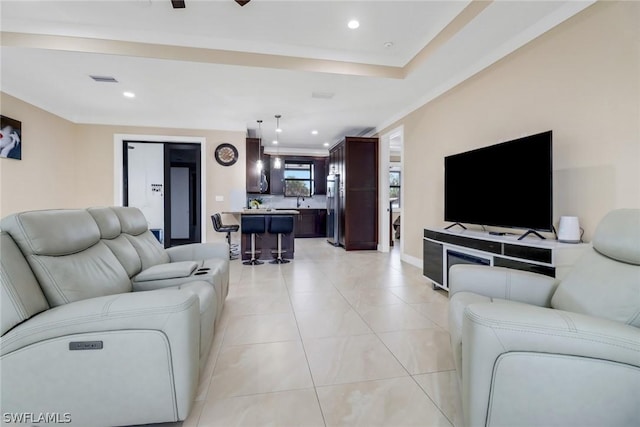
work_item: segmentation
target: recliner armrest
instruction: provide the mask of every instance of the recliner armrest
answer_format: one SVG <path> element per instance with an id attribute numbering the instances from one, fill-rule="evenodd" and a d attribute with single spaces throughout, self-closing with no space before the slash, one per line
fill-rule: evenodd
<path id="1" fill-rule="evenodd" d="M 127 293 L 88 299 L 59 306 L 43 312 L 15 327 L 1 338 L 0 354 L 3 355 L 35 343 L 54 338 L 90 332 L 106 332 L 116 330 L 144 329 L 161 331 L 168 336 L 169 341 L 181 342 L 185 330 L 191 328 L 199 329 L 200 321 L 198 297 L 190 292 L 157 290 L 137 293 Z"/>
<path id="2" fill-rule="evenodd" d="M 3 409 L 18 412 L 42 412 L 55 408 L 64 408 L 72 414 L 74 423 L 81 425 L 119 425 L 140 424 L 145 421 L 178 421 L 187 417 L 194 398 L 198 382 L 200 333 L 199 297 L 190 291 L 172 290 L 158 290 L 146 292 L 121 294 L 77 301 L 42 312 L 17 326 L 0 338 L 3 368 L 3 383 L 12 393 L 2 395 Z M 70 343 L 85 340 L 89 343 L 104 342 L 104 349 L 77 352 Z"/>
<path id="3" fill-rule="evenodd" d="M 177 246 L 166 249 L 166 251 L 170 258 L 171 262 L 204 260 L 216 258 L 228 259 L 229 255 L 229 245 L 225 242 L 215 242 L 213 243 L 197 243 Z"/>
<path id="4" fill-rule="evenodd" d="M 526 303 L 549 308 L 552 296 L 558 284 L 557 279 L 539 274 L 500 267 L 480 266 L 459 264 L 451 267 L 449 274 L 449 299 L 458 292 L 470 292 L 492 298 L 498 298 Z"/>
<path id="5" fill-rule="evenodd" d="M 554 377 L 557 383 L 570 382 L 577 377 L 590 377 L 589 368 L 597 365 L 613 373 L 617 369 L 629 369 L 628 374 L 617 372 L 633 381 L 633 374 L 640 366 L 640 329 L 605 319 L 558 310 L 521 304 L 474 303 L 465 308 L 462 330 L 462 376 L 463 402 L 466 425 L 484 425 L 490 410 L 495 417 L 508 416 L 500 409 L 513 404 L 514 412 L 527 411 L 527 398 L 510 403 L 508 395 L 503 394 L 510 388 L 529 390 L 538 407 L 552 408 L 554 404 L 553 388 L 545 400 L 535 392 L 547 376 Z M 513 363 L 519 358 L 522 364 L 515 368 L 519 375 L 517 379 L 501 375 L 501 363 L 509 359 Z M 582 394 L 589 401 L 601 391 L 595 379 L 594 386 Z M 559 359 L 581 361 L 582 365 L 575 364 L 557 365 Z M 492 394 L 497 387 L 501 387 L 501 404 L 497 402 L 498 397 Z M 567 420 L 556 414 L 562 422 L 549 422 L 553 425 L 566 425 Z M 624 403 L 622 407 L 632 411 L 637 405 Z M 636 396 L 637 388 L 627 389 L 627 395 Z M 536 361 L 537 367 L 527 372 L 532 360 Z M 557 366 L 572 367 L 567 372 Z M 587 369 L 582 374 L 579 369 Z M 508 381 L 517 381 L 511 385 Z"/>
<path id="6" fill-rule="evenodd" d="M 570 355 L 601 359 L 640 367 L 640 329 L 606 319 L 559 310 L 520 304 L 500 304 L 478 303 L 469 305 L 465 310 L 463 324 L 463 342 L 469 346 L 469 357 L 476 359 L 492 354 L 496 356 L 504 352 L 524 351 Z M 463 358 L 467 356 L 466 350 Z"/>

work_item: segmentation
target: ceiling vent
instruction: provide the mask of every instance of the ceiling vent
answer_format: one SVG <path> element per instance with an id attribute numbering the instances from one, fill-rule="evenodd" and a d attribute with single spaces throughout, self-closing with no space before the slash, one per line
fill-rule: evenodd
<path id="1" fill-rule="evenodd" d="M 97 82 L 114 83 L 118 83 L 118 82 L 114 77 L 106 76 L 100 76 L 90 75 L 90 76 L 93 80 Z"/>
<path id="2" fill-rule="evenodd" d="M 333 98 L 335 94 L 330 92 L 312 92 L 312 98 L 323 99 L 331 99 Z"/>

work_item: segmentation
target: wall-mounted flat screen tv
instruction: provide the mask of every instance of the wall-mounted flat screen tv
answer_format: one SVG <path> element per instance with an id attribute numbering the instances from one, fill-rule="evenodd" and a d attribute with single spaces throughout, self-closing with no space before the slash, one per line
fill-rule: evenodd
<path id="1" fill-rule="evenodd" d="M 553 199 L 552 170 L 552 130 L 485 147 L 445 157 L 445 221 L 456 223 L 463 223 L 544 231 L 552 231 Z"/>

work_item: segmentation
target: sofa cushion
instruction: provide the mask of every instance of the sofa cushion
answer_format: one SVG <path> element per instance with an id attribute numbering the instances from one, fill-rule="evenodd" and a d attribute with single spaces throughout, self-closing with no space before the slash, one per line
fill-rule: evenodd
<path id="1" fill-rule="evenodd" d="M 146 232 L 136 236 L 125 234 L 124 235 L 134 248 L 136 251 L 141 261 L 141 265 L 143 270 L 158 264 L 169 263 L 170 261 L 169 257 L 154 235 L 148 230 Z"/>
<path id="2" fill-rule="evenodd" d="M 3 219 L 0 226 L 9 233 L 24 254 L 48 301 L 49 305 L 56 306 L 79 300 L 131 291 L 131 283 L 126 272 L 115 256 L 100 239 L 99 228 L 91 215 L 85 210 L 57 210 L 55 211 L 35 211 L 16 214 Z"/>
<path id="3" fill-rule="evenodd" d="M 113 239 L 119 236 L 122 232 L 119 219 L 115 212 L 110 207 L 95 207 L 86 209 L 93 218 L 98 226 L 102 239 Z"/>
<path id="4" fill-rule="evenodd" d="M 0 276 L 1 290 L 0 307 L 1 327 L 0 336 L 4 334 L 13 327 L 36 314 L 50 308 L 30 268 L 19 249 L 11 237 L 5 232 L 0 232 Z"/>
<path id="5" fill-rule="evenodd" d="M 96 223 L 88 212 L 84 210 L 45 210 L 19 213 L 4 218 L 0 224 L 0 228 L 9 232 L 25 255 L 39 255 L 56 256 L 72 254 L 82 251 L 96 244 L 100 239 L 100 232 Z"/>
<path id="6" fill-rule="evenodd" d="M 142 269 L 142 262 L 135 248 L 125 235 L 121 235 L 113 239 L 103 239 L 104 244 L 112 251 L 127 273 L 130 278 L 139 273 Z"/>
<path id="7" fill-rule="evenodd" d="M 122 232 L 132 235 L 139 235 L 148 230 L 148 223 L 143 213 L 138 208 L 132 207 L 110 207 L 117 216 L 119 220 Z"/>
<path id="8" fill-rule="evenodd" d="M 129 277 L 133 277 L 141 271 L 142 267 L 142 263 L 138 253 L 131 243 L 121 232 L 120 220 L 113 209 L 109 207 L 102 207 L 98 208 L 91 208 L 87 209 L 96 222 L 100 230 L 102 240 L 114 254 L 118 260 L 123 266 Z"/>
<path id="9" fill-rule="evenodd" d="M 148 224 L 143 214 L 138 208 L 130 207 L 113 207 L 112 209 L 118 217 L 121 226 L 122 232 L 134 247 L 140 258 L 143 270 L 158 264 L 169 263 L 170 259 L 164 248 L 155 237 L 148 229 Z"/>

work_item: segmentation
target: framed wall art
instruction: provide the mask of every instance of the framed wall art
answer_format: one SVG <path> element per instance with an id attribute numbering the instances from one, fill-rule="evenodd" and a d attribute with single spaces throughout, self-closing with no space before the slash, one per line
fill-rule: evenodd
<path id="1" fill-rule="evenodd" d="M 22 137 L 21 136 L 21 122 L 4 116 L 0 115 L 0 157 L 21 160 Z"/>

